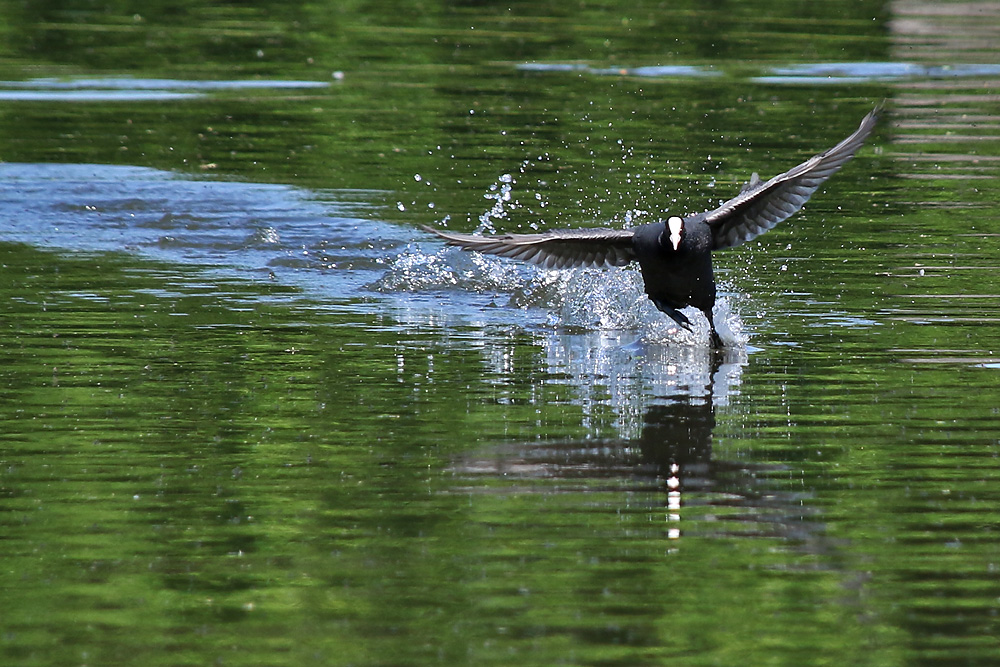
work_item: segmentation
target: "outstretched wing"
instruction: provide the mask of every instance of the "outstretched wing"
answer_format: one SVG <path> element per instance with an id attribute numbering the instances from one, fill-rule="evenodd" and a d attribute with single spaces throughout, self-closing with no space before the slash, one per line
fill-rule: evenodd
<path id="1" fill-rule="evenodd" d="M 585 266 L 597 267 L 606 265 L 623 266 L 636 258 L 632 244 L 633 234 L 632 230 L 589 229 L 555 230 L 537 234 L 509 234 L 493 236 L 479 236 L 441 231 L 424 226 L 425 230 L 447 240 L 449 244 L 465 249 L 527 261 L 548 268 L 558 269 Z"/>
<path id="2" fill-rule="evenodd" d="M 865 117 L 855 132 L 832 148 L 811 158 L 788 171 L 761 184 L 756 173 L 737 196 L 706 214 L 705 221 L 713 231 L 713 249 L 733 247 L 752 239 L 768 230 L 797 212 L 820 186 L 825 181 L 844 165 L 863 144 L 876 125 L 881 108 L 881 104 Z"/>

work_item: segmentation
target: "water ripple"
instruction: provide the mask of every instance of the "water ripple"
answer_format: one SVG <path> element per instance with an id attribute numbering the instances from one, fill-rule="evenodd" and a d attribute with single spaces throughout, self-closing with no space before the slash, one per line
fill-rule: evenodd
<path id="1" fill-rule="evenodd" d="M 759 83 L 789 84 L 798 85 L 860 83 L 984 77 L 994 77 L 1000 75 L 1000 64 L 988 63 L 972 64 L 930 65 L 902 62 L 835 62 L 831 63 L 806 63 L 785 65 L 766 68 L 758 75 L 749 79 Z M 683 65 L 665 65 L 626 67 L 595 67 L 582 63 L 524 63 L 516 66 L 518 70 L 528 72 L 567 73 L 658 78 L 695 78 L 720 77 L 730 73 L 715 66 Z M 744 73 L 738 72 L 732 75 L 742 77 Z"/>
<path id="2" fill-rule="evenodd" d="M 329 82 L 292 80 L 189 80 L 116 77 L 112 78 L 78 78 L 68 79 L 40 78 L 21 81 L 0 81 L 0 100 L 15 101 L 158 101 L 203 97 L 209 92 L 240 90 L 271 90 L 323 88 L 329 86 Z"/>

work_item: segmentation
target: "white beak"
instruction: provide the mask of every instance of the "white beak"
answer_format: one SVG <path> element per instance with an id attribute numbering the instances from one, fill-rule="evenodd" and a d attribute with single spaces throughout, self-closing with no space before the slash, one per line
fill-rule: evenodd
<path id="1" fill-rule="evenodd" d="M 681 239 L 681 235 L 683 228 L 683 222 L 681 218 L 676 216 L 668 218 L 667 224 L 670 232 L 669 239 L 675 251 L 678 250 Z"/>

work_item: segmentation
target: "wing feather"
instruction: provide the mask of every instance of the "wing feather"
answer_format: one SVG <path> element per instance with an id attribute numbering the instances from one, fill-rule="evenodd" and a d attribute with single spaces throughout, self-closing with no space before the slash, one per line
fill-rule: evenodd
<path id="1" fill-rule="evenodd" d="M 509 234 L 493 236 L 480 236 L 437 230 L 424 225 L 424 229 L 446 240 L 448 244 L 475 251 L 526 261 L 548 268 L 565 268 L 585 266 L 598 267 L 607 265 L 614 266 L 624 266 L 636 258 L 632 244 L 633 230 L 588 229 L 555 230 L 537 234 Z"/>
<path id="2" fill-rule="evenodd" d="M 797 212 L 820 186 L 825 181 L 843 166 L 865 142 L 877 123 L 882 108 L 880 104 L 864 118 L 856 131 L 832 148 L 763 183 L 755 173 L 738 195 L 706 214 L 705 221 L 713 230 L 713 249 L 733 247 L 752 239 L 768 230 Z"/>

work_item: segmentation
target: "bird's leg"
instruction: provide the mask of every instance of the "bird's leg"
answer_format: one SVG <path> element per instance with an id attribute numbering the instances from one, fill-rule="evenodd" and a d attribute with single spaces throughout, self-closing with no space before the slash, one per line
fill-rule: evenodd
<path id="1" fill-rule="evenodd" d="M 722 349 L 724 346 L 722 341 L 713 324 L 710 320 L 711 327 L 710 334 L 710 347 L 713 349 Z"/>
<path id="2" fill-rule="evenodd" d="M 692 325 L 688 317 L 677 309 L 669 305 L 664 301 L 650 297 L 657 309 L 669 316 L 672 319 L 681 327 L 693 333 Z M 722 340 L 716 330 L 712 314 L 712 308 L 702 311 L 705 315 L 708 321 L 710 329 L 710 347 L 713 349 L 720 349 L 724 347 Z"/>
<path id="3" fill-rule="evenodd" d="M 656 298 L 650 297 L 651 300 L 657 308 L 659 310 L 667 315 L 680 326 L 688 331 L 692 331 L 690 320 L 683 313 L 669 305 L 665 302 Z"/>
<path id="4" fill-rule="evenodd" d="M 703 311 L 709 324 L 710 330 L 710 347 L 713 349 L 720 349 L 724 347 L 723 343 L 716 329 L 713 317 L 712 308 L 709 308 Z"/>

